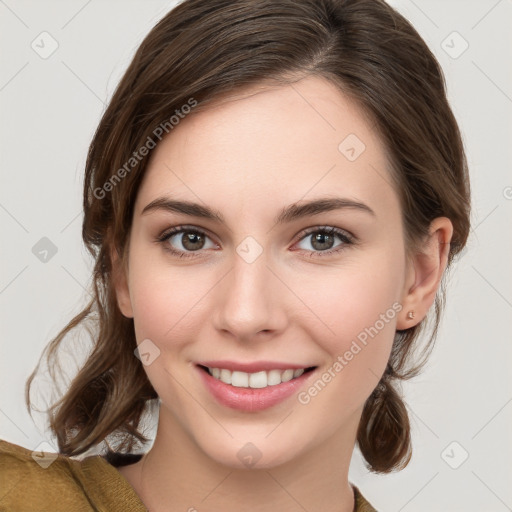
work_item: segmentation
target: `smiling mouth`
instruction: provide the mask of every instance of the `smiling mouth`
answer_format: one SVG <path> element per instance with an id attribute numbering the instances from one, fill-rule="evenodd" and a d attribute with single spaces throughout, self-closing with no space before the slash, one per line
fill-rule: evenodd
<path id="1" fill-rule="evenodd" d="M 316 367 L 314 366 L 306 368 L 294 369 L 274 369 L 267 371 L 262 371 L 251 373 L 240 371 L 233 371 L 223 368 L 212 368 L 201 365 L 197 365 L 204 371 L 215 379 L 233 387 L 242 388 L 247 388 L 260 389 L 278 385 L 298 378 L 304 374 L 313 371 Z"/>

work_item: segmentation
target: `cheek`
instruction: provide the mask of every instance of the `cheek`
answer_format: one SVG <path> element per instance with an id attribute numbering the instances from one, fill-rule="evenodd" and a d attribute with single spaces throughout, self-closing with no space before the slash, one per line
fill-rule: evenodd
<path id="1" fill-rule="evenodd" d="M 402 308 L 399 302 L 403 275 L 403 260 L 390 248 L 345 259 L 342 265 L 335 269 L 320 268 L 313 274 L 309 274 L 300 286 L 301 297 L 316 315 L 302 321 L 301 326 L 326 356 L 324 365 L 319 369 L 317 377 L 296 396 L 304 419 L 300 429 L 307 431 L 310 438 L 329 437 L 358 416 L 365 402 L 378 383 L 387 365 L 395 334 L 397 317 Z M 318 437 L 317 428 L 321 421 L 322 434 Z"/>
<path id="2" fill-rule="evenodd" d="M 148 260 L 134 258 L 131 270 L 131 281 L 130 286 L 136 339 L 139 344 L 148 338 L 158 349 L 159 356 L 150 364 L 143 368 L 154 388 L 165 404 L 175 410 L 185 411 L 190 405 L 187 401 L 187 395 L 183 396 L 179 383 L 185 381 L 188 369 L 183 367 L 183 357 L 192 340 L 199 339 L 208 314 L 205 297 L 216 281 L 209 282 L 207 274 L 198 272 L 172 267 L 161 260 L 150 265 L 140 263 Z"/>
<path id="3" fill-rule="evenodd" d="M 399 302 L 403 275 L 403 262 L 396 252 L 388 251 L 379 251 L 364 261 L 347 260 L 343 267 L 328 273 L 323 270 L 323 275 L 312 275 L 300 285 L 304 293 L 301 297 L 321 321 L 310 322 L 309 335 L 327 354 L 331 362 L 338 361 L 336 374 L 344 373 L 343 382 L 349 388 L 357 388 L 361 385 L 369 392 L 377 382 L 386 366 L 395 336 L 397 317 L 402 308 Z"/>
<path id="4" fill-rule="evenodd" d="M 199 318 L 202 314 L 205 302 L 204 297 L 213 284 L 205 281 L 205 273 L 190 272 L 190 267 L 178 268 L 166 264 L 164 257 L 145 265 L 146 260 L 142 255 L 134 254 L 133 265 L 130 270 L 130 289 L 136 335 L 138 341 L 147 338 L 161 340 L 172 338 L 174 347 L 181 344 L 180 333 L 187 332 L 190 340 L 190 334 L 201 325 Z"/>

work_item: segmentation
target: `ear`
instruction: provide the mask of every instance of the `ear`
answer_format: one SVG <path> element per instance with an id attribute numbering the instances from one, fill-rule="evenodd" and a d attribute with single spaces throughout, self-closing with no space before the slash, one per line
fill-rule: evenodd
<path id="1" fill-rule="evenodd" d="M 403 308 L 397 322 L 397 329 L 402 330 L 412 327 L 421 322 L 433 303 L 443 275 L 447 265 L 453 231 L 453 225 L 447 217 L 440 217 L 433 220 L 430 226 L 428 235 L 417 252 L 409 257 L 401 303 Z M 412 310 L 413 318 L 408 316 Z"/>
<path id="2" fill-rule="evenodd" d="M 114 247 L 111 247 L 110 254 L 112 265 L 112 275 L 113 285 L 116 295 L 118 306 L 123 315 L 128 318 L 133 318 L 133 313 L 127 277 L 127 270 L 122 263 L 122 260 Z"/>

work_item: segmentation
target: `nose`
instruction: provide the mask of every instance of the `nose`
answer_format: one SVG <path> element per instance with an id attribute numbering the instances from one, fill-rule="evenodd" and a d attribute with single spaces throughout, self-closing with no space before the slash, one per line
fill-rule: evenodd
<path id="1" fill-rule="evenodd" d="M 269 268 L 267 259 L 264 252 L 254 261 L 249 263 L 235 253 L 233 266 L 216 288 L 213 300 L 215 306 L 213 318 L 214 326 L 219 332 L 241 341 L 253 341 L 265 334 L 264 339 L 282 332 L 286 327 L 287 322 L 286 307 L 286 288 L 273 271 Z"/>

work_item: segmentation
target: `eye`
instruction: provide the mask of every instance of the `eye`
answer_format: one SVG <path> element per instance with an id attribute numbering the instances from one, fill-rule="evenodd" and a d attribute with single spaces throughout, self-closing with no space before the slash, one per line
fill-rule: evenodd
<path id="1" fill-rule="evenodd" d="M 331 255 L 345 249 L 347 245 L 350 245 L 354 243 L 353 236 L 341 229 L 330 226 L 324 226 L 322 227 L 311 228 L 306 231 L 301 233 L 301 238 L 300 243 L 304 244 L 299 248 L 311 252 L 312 252 L 311 257 L 322 257 L 325 255 Z M 336 237 L 340 241 L 336 245 Z"/>
<path id="2" fill-rule="evenodd" d="M 164 249 L 180 257 L 195 257 L 193 253 L 205 249 L 218 247 L 217 244 L 213 243 L 208 235 L 203 231 L 196 228 L 184 226 L 177 226 L 168 230 L 158 237 L 158 241 L 164 244 Z M 207 241 L 209 241 L 211 245 L 208 247 Z"/>
<path id="3" fill-rule="evenodd" d="M 204 249 L 215 248 L 220 247 L 202 230 L 194 227 L 182 226 L 177 226 L 168 230 L 158 237 L 156 240 L 164 245 L 164 249 L 172 254 L 182 258 L 200 256 L 194 252 L 200 253 Z M 348 246 L 354 244 L 354 237 L 345 231 L 331 226 L 324 226 L 307 229 L 300 234 L 300 239 L 299 244 L 304 244 L 298 248 L 311 253 L 310 257 L 322 257 L 334 254 L 339 252 Z M 336 239 L 340 240 L 336 245 Z"/>

